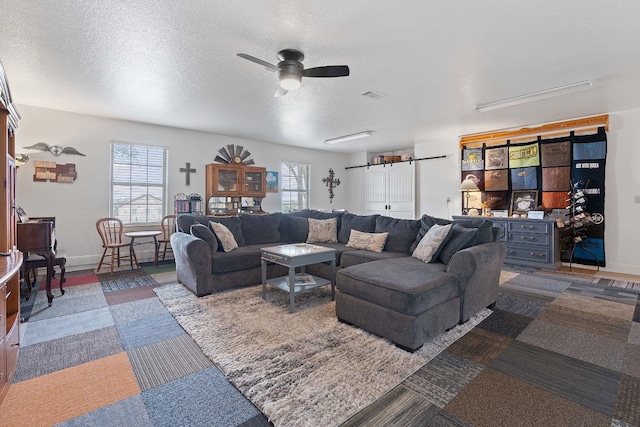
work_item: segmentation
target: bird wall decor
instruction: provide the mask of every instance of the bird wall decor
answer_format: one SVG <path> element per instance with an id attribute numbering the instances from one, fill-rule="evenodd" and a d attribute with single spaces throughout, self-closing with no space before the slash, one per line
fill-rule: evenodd
<path id="1" fill-rule="evenodd" d="M 40 151 L 44 152 L 48 151 L 57 157 L 61 154 L 66 154 L 84 156 L 86 155 L 81 153 L 73 147 L 62 147 L 58 145 L 53 145 L 51 146 L 44 142 L 40 142 L 30 146 L 22 148 L 26 149 Z"/>

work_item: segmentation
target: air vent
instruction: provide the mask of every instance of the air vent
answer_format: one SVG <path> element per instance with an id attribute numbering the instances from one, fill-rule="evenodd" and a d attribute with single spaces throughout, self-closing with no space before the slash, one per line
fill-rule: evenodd
<path id="1" fill-rule="evenodd" d="M 379 99 L 387 96 L 389 96 L 385 94 L 377 91 L 372 90 L 368 90 L 364 92 L 363 91 L 362 95 L 369 98 L 374 99 Z"/>

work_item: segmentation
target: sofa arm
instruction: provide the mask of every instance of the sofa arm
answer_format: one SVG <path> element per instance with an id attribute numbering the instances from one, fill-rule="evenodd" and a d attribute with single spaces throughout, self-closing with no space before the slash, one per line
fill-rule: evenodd
<path id="1" fill-rule="evenodd" d="M 209 247 L 205 241 L 190 234 L 180 232 L 176 232 L 171 235 L 170 239 L 175 259 L 177 280 L 190 289 L 198 296 L 205 295 L 208 288 L 211 274 L 211 255 Z"/>
<path id="2" fill-rule="evenodd" d="M 465 322 L 472 316 L 484 308 L 496 302 L 499 289 L 500 275 L 506 255 L 506 245 L 501 242 L 489 242 L 464 249 L 454 254 L 447 266 L 447 272 L 457 276 L 461 299 L 461 322 Z"/>

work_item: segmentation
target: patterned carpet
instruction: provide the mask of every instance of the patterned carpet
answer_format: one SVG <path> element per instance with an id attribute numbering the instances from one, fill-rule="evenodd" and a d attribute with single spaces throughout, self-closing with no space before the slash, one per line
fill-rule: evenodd
<path id="1" fill-rule="evenodd" d="M 640 309 L 638 283 L 601 274 L 509 268 L 502 272 L 501 294 L 493 314 L 390 391 L 345 422 L 345 426 L 554 426 L 565 425 L 640 426 Z M 127 275 L 103 277 L 92 272 L 69 273 L 63 297 L 53 282 L 54 302 L 49 309 L 44 292 L 34 291 L 30 302 L 23 302 L 20 355 L 15 379 L 0 407 L 1 426 L 270 426 L 268 419 L 227 380 L 224 375 L 201 351 L 159 301 L 153 289 L 176 281 L 171 267 L 145 267 L 146 274 L 135 273 L 130 284 L 102 285 Z"/>
<path id="2" fill-rule="evenodd" d="M 600 286 L 588 277 L 560 272 L 536 271 L 509 268 L 503 272 L 500 296 L 493 314 L 405 381 L 342 425 L 408 426 L 640 426 L 640 304 L 637 290 Z"/>

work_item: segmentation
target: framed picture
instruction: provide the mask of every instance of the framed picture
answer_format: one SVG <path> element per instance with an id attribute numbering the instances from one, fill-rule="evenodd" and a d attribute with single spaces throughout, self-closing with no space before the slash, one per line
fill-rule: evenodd
<path id="1" fill-rule="evenodd" d="M 523 215 L 527 215 L 529 211 L 533 210 L 537 207 L 538 201 L 538 194 L 537 190 L 519 190 L 515 191 L 512 191 L 511 198 L 511 210 L 510 215 L 516 214 Z"/>
<path id="2" fill-rule="evenodd" d="M 279 190 L 278 185 L 279 185 L 278 180 L 278 172 L 274 171 L 267 171 L 266 176 L 266 192 L 271 193 L 278 193 Z"/>

